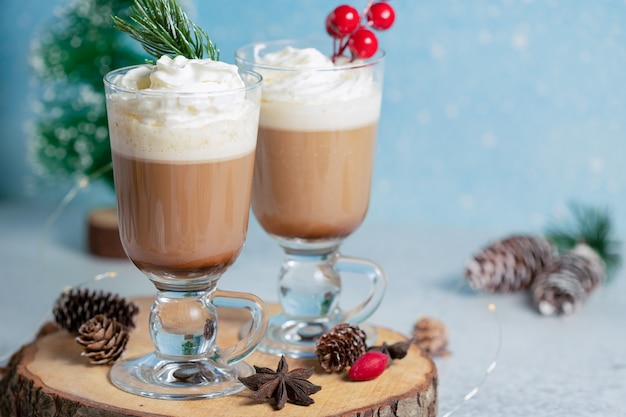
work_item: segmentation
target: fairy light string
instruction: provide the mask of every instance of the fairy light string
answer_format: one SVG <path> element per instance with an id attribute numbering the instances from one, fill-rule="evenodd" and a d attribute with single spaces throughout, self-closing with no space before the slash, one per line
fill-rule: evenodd
<path id="1" fill-rule="evenodd" d="M 39 264 L 41 269 L 45 271 L 45 251 L 53 225 L 67 207 L 75 198 L 81 190 L 86 189 L 92 181 L 112 169 L 111 163 L 89 175 L 79 178 L 74 185 L 61 200 L 45 221 L 39 245 Z M 497 340 L 495 352 L 492 360 L 485 368 L 479 381 L 459 400 L 453 405 L 451 409 L 442 415 L 442 417 L 450 417 L 458 411 L 477 395 L 489 377 L 497 367 L 503 339 L 501 324 L 497 314 L 497 306 L 493 303 L 488 303 L 487 309 L 492 317 L 496 328 Z M 89 279 L 74 285 L 65 285 L 63 292 L 68 293 L 74 288 L 79 288 L 106 279 L 115 279 L 118 275 L 117 271 L 108 271 L 97 274 Z M 47 322 L 52 314 L 52 307 L 45 314 L 36 330 L 23 339 L 22 345 L 33 339 L 41 327 Z M 461 279 L 452 290 L 450 296 L 460 291 L 466 283 Z M 0 355 L 0 365 L 11 357 L 12 351 Z M 451 301 L 448 296 L 446 301 Z M 445 302 L 439 306 L 445 306 Z"/>
<path id="2" fill-rule="evenodd" d="M 52 228 L 60 216 L 71 202 L 73 201 L 80 191 L 85 189 L 96 179 L 112 169 L 112 162 L 89 174 L 78 178 L 73 186 L 63 197 L 50 215 L 46 218 L 39 241 L 38 258 L 38 264 L 40 269 L 44 275 L 48 275 L 52 269 L 46 267 L 45 254 Z M 105 279 L 112 279 L 118 276 L 118 273 L 114 271 L 108 271 L 97 274 L 89 279 L 74 285 L 66 285 L 63 290 L 64 293 L 68 293 L 74 288 L 80 288 Z M 27 335 L 19 344 L 23 345 L 34 339 L 41 328 L 49 321 L 52 314 L 52 306 L 44 315 L 35 330 Z M 11 357 L 12 351 L 0 354 L 0 365 L 4 363 Z"/>
<path id="3" fill-rule="evenodd" d="M 450 417 L 458 411 L 477 395 L 489 377 L 497 367 L 498 361 L 500 356 L 503 339 L 502 325 L 497 314 L 497 308 L 495 303 L 491 302 L 485 307 L 494 322 L 496 335 L 496 344 L 494 354 L 492 359 L 484 369 L 478 382 L 467 391 L 460 399 L 453 403 L 450 410 L 440 416 L 442 417 Z M 454 310 L 448 306 L 455 303 L 454 296 L 459 293 L 465 288 L 469 288 L 466 279 L 459 279 L 451 286 L 450 290 L 438 305 L 437 311 L 448 312 Z"/>
<path id="4" fill-rule="evenodd" d="M 66 194 L 45 221 L 39 243 L 39 261 L 38 263 L 43 271 L 45 271 L 45 262 L 44 253 L 53 225 L 58 219 L 63 212 L 80 191 L 86 189 L 91 183 L 95 179 L 112 170 L 112 162 L 110 162 L 89 175 L 86 175 L 79 177 L 74 185 Z"/>
<path id="5" fill-rule="evenodd" d="M 496 369 L 500 354 L 503 339 L 502 332 L 502 327 L 499 319 L 496 313 L 497 309 L 495 303 L 491 303 L 486 307 L 493 317 L 496 328 L 497 336 L 496 350 L 492 360 L 485 369 L 479 382 L 472 388 L 453 406 L 451 410 L 443 414 L 442 417 L 447 417 L 451 416 L 464 406 L 473 398 L 477 395 L 491 373 Z"/>

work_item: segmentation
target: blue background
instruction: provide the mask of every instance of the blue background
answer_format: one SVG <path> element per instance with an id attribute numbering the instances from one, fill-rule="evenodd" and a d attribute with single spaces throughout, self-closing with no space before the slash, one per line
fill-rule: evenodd
<path id="1" fill-rule="evenodd" d="M 475 229 L 494 229 L 509 231 L 539 231 L 552 218 L 565 215 L 570 200 L 609 207 L 613 213 L 620 235 L 626 236 L 626 24 L 626 1 L 622 0 L 524 0 L 392 0 L 398 18 L 392 30 L 380 34 L 380 41 L 387 54 L 384 98 L 369 221 Z M 20 198 L 42 191 L 41 181 L 34 181 L 25 155 L 29 140 L 23 128 L 33 117 L 30 106 L 36 90 L 28 64 L 30 42 L 42 23 L 53 19 L 53 10 L 68 3 L 60 0 L 2 0 L 0 27 L 0 78 L 1 82 L 0 127 L 0 199 Z M 277 0 L 219 1 L 198 0 L 182 2 L 196 21 L 208 31 L 222 51 L 222 59 L 231 63 L 235 48 L 251 41 L 324 35 L 325 15 L 341 2 L 334 0 L 281 1 Z M 66 185 L 44 190 L 62 195 L 69 189 Z M 109 193 L 96 187 L 89 198 L 98 199 L 98 193 Z M 361 9 L 366 0 L 350 2 Z"/>

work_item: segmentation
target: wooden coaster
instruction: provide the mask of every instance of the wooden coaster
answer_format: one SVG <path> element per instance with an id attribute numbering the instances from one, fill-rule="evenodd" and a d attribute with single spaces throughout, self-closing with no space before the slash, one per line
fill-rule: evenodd
<path id="1" fill-rule="evenodd" d="M 109 366 L 91 366 L 86 359 L 80 356 L 81 348 L 70 334 L 49 325 L 35 340 L 14 354 L 0 380 L 0 415 L 7 417 L 33 415 L 118 417 L 124 416 L 178 417 L 211 416 L 303 416 L 409 416 L 434 417 L 437 413 L 437 371 L 434 363 L 413 344 L 404 359 L 395 361 L 382 375 L 372 381 L 360 382 L 349 381 L 345 373 L 326 374 L 316 361 L 288 358 L 289 370 L 301 367 L 316 367 L 310 381 L 323 387 L 321 391 L 312 395 L 315 403 L 307 407 L 299 406 L 289 403 L 281 411 L 275 411 L 270 403 L 252 401 L 248 398 L 249 390 L 224 398 L 186 401 L 150 399 L 126 393 L 113 386 L 108 379 Z M 140 305 L 140 313 L 137 319 L 138 327 L 132 331 L 125 357 L 135 357 L 152 351 L 152 343 L 147 329 L 151 298 L 137 298 L 136 302 Z M 224 346 L 235 343 L 240 328 L 247 320 L 246 314 L 238 310 L 219 309 L 220 331 L 217 344 Z M 255 352 L 247 358 L 247 363 L 276 369 L 278 357 Z M 379 344 L 383 342 L 393 343 L 407 339 L 402 335 L 389 329 L 377 327 Z"/>

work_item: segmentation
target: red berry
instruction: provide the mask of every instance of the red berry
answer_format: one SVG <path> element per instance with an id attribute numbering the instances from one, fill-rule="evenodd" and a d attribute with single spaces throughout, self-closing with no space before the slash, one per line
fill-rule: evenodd
<path id="1" fill-rule="evenodd" d="M 395 18 L 395 13 L 393 8 L 386 2 L 379 2 L 372 4 L 367 14 L 367 19 L 371 24 L 373 29 L 380 30 L 384 30 L 388 29 L 393 25 Z"/>
<path id="2" fill-rule="evenodd" d="M 325 25 L 327 33 L 334 38 L 341 38 L 342 36 L 336 29 L 333 25 L 331 21 L 332 16 L 329 14 L 326 19 Z"/>
<path id="3" fill-rule="evenodd" d="M 360 21 L 361 19 L 358 11 L 354 7 L 347 5 L 340 5 L 329 14 L 326 21 L 326 28 L 329 34 L 334 37 L 344 37 L 355 31 L 360 25 Z"/>
<path id="4" fill-rule="evenodd" d="M 360 381 L 372 380 L 381 375 L 387 367 L 389 358 L 386 354 L 376 351 L 369 351 L 360 356 L 352 365 L 349 371 L 348 376 L 351 380 Z"/>
<path id="5" fill-rule="evenodd" d="M 348 43 L 349 48 L 353 56 L 363 59 L 371 58 L 376 52 L 378 48 L 378 41 L 376 35 L 368 29 L 360 28 L 350 36 Z"/>

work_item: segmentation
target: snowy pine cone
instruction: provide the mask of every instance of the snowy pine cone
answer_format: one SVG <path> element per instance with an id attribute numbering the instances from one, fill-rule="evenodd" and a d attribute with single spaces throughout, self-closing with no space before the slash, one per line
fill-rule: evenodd
<path id="1" fill-rule="evenodd" d="M 536 277 L 557 255 L 556 249 L 545 239 L 537 236 L 514 235 L 493 243 L 483 249 L 467 262 L 465 272 L 466 279 L 473 289 L 489 292 L 513 292 L 529 288 Z"/>
<path id="2" fill-rule="evenodd" d="M 580 309 L 588 297 L 605 279 L 604 263 L 597 253 L 585 244 L 579 244 L 571 251 L 564 254 L 559 258 L 554 260 L 537 278 L 532 288 L 533 301 L 539 312 L 545 315 L 562 314 L 571 314 Z"/>

